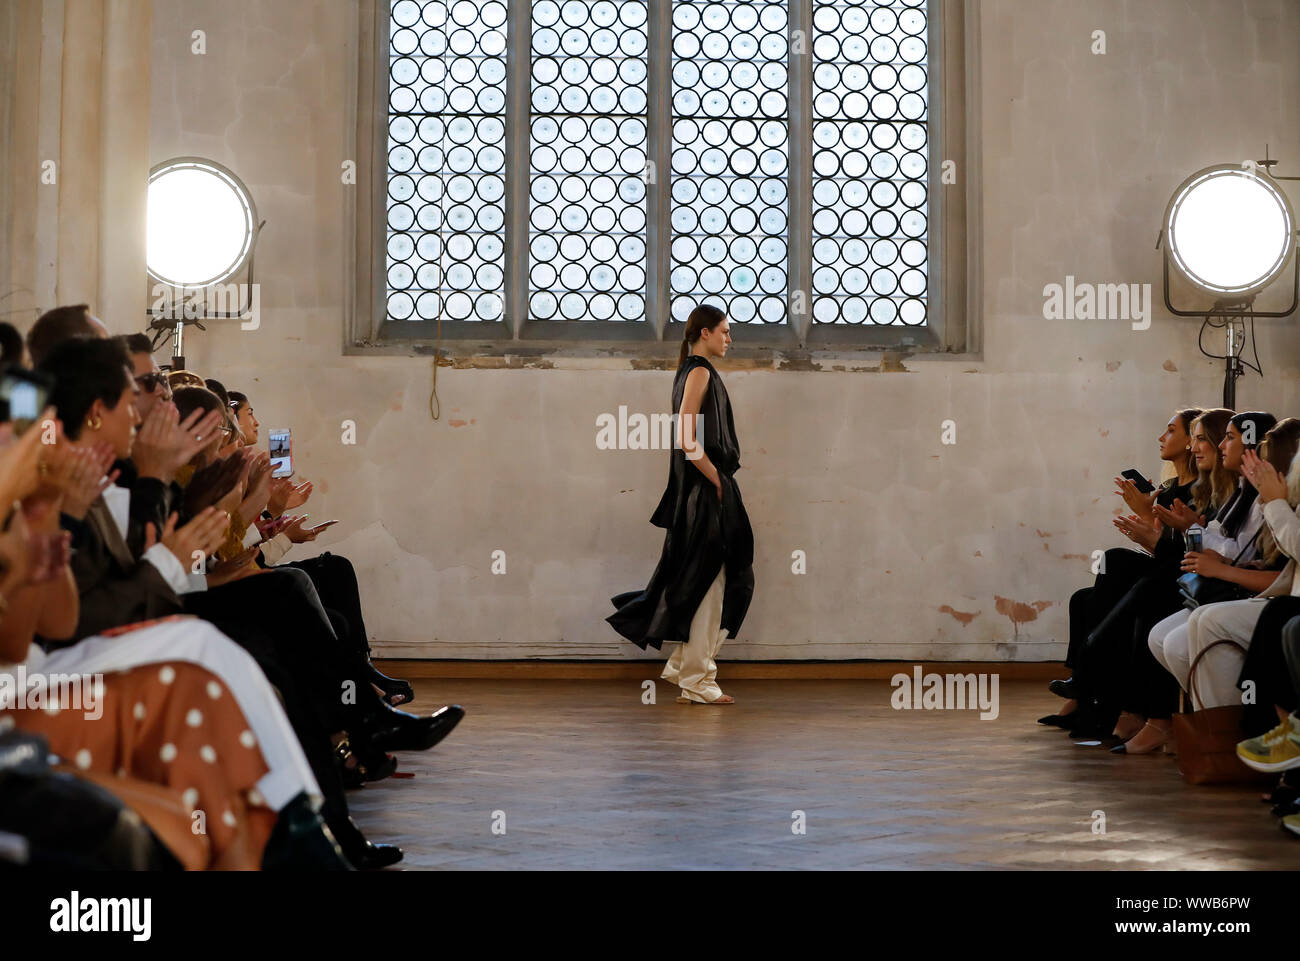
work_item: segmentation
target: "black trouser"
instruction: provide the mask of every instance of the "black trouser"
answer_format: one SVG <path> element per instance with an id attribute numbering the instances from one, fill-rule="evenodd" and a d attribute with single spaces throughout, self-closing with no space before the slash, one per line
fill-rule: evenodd
<path id="1" fill-rule="evenodd" d="M 1113 713 L 1123 709 L 1148 717 L 1169 717 L 1177 701 L 1178 683 L 1154 658 L 1147 644 L 1147 636 L 1154 625 L 1182 606 L 1176 581 L 1160 568 L 1153 568 L 1149 574 L 1140 578 L 1092 631 L 1080 654 L 1081 668 L 1088 680 L 1087 689 L 1098 704 Z"/>
<path id="2" fill-rule="evenodd" d="M 346 625 L 346 632 L 340 632 L 340 637 L 347 641 L 351 650 L 368 658 L 370 654 L 370 649 L 362 611 L 357 578 L 352 563 L 346 558 L 327 551 L 316 557 L 288 563 L 280 567 L 291 567 L 302 571 L 310 577 L 326 609 L 340 614 Z"/>
<path id="3" fill-rule="evenodd" d="M 208 591 L 184 595 L 187 610 L 215 624 L 259 659 L 277 658 L 299 682 L 299 689 L 317 707 L 327 730 L 360 733 L 365 726 L 364 718 L 382 704 L 367 681 L 364 656 L 357 653 L 349 642 L 340 638 L 308 574 L 293 568 L 269 568 L 257 574 Z"/>
<path id="4" fill-rule="evenodd" d="M 284 708 L 326 799 L 322 815 L 328 823 L 348 814 L 342 779 L 333 760 L 330 733 L 346 730 L 360 742 L 364 741 L 367 716 L 383 705 L 360 674 L 360 661 L 339 639 L 309 577 L 302 571 L 272 569 L 213 589 L 183 595 L 186 611 L 214 624 L 251 655 L 283 697 Z M 353 697 L 346 696 L 349 683 Z"/>
<path id="5" fill-rule="evenodd" d="M 1283 633 L 1293 619 L 1300 618 L 1300 596 L 1279 596 L 1266 602 L 1254 629 L 1238 681 L 1239 689 L 1249 681 L 1254 684 L 1254 703 L 1244 704 L 1242 728 L 1248 736 L 1256 736 L 1278 725 L 1275 706 L 1292 712 L 1297 707 L 1297 692 L 1292 683 L 1284 650 Z"/>
<path id="6" fill-rule="evenodd" d="M 1180 690 L 1177 680 L 1154 656 L 1147 641 L 1154 625 L 1182 608 L 1182 598 L 1175 581 L 1161 576 L 1143 584 L 1129 640 L 1129 658 L 1119 683 L 1120 705 L 1122 709 L 1149 719 L 1169 719 L 1177 707 Z"/>
<path id="7" fill-rule="evenodd" d="M 1284 656 L 1288 669 L 1288 674 L 1291 686 L 1291 703 L 1295 704 L 1300 695 L 1300 617 L 1296 617 L 1288 621 L 1282 630 L 1282 647 Z"/>
<path id="8" fill-rule="evenodd" d="M 1075 671 L 1075 680 L 1085 687 L 1088 679 L 1078 675 L 1083 659 L 1080 654 L 1088 642 L 1088 636 L 1140 578 L 1149 571 L 1151 560 L 1149 556 L 1129 549 L 1117 548 L 1106 551 L 1101 571 L 1097 575 L 1093 586 L 1075 592 L 1069 603 L 1070 632 L 1068 653 L 1064 664 Z"/>

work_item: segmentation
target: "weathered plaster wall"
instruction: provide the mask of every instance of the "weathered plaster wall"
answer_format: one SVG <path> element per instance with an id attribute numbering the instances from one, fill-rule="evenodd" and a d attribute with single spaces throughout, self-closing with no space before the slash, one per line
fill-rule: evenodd
<path id="1" fill-rule="evenodd" d="M 1042 286 L 1066 279 L 1158 284 L 1160 260 L 1153 246 L 1168 195 L 1186 174 L 1210 163 L 1259 157 L 1266 141 L 1286 173 L 1299 173 L 1300 2 L 1290 0 L 986 0 L 982 5 L 983 357 L 908 360 L 898 373 L 733 371 L 727 375 L 743 449 L 742 485 L 757 538 L 756 598 L 731 658 L 1046 658 L 1062 653 L 1069 593 L 1088 581 L 1089 552 L 1113 545 L 1111 476 L 1128 465 L 1155 472 L 1155 439 L 1174 406 L 1218 403 L 1221 370 L 1195 349 L 1196 321 L 1173 319 L 1158 307 L 1150 330 L 1134 331 L 1123 321 L 1045 321 Z M 664 452 L 598 452 L 594 424 L 599 412 L 664 410 L 672 376 L 605 360 L 544 370 L 441 369 L 442 421 L 428 417 L 429 359 L 341 356 L 344 229 L 339 164 L 352 150 L 345 106 L 354 14 L 343 0 L 170 0 L 153 8 L 151 160 L 200 153 L 230 166 L 248 183 L 268 224 L 257 257 L 264 323 L 257 332 L 216 325 L 187 344 L 192 365 L 250 393 L 264 425 L 292 426 L 302 474 L 319 482 L 313 516 L 344 520 L 323 542 L 358 565 L 371 633 L 383 652 L 420 656 L 633 656 L 603 621 L 611 594 L 644 584 L 658 554 L 662 533 L 647 523 L 667 475 Z M 1300 414 L 1300 331 L 1291 320 L 1261 323 L 1258 333 L 1267 377 L 1243 382 L 1239 405 Z M 808 552 L 808 574 L 790 574 L 793 550 Z M 508 574 L 490 574 L 491 551 L 506 551 Z M 956 420 L 958 444 L 940 444 L 940 424 Z M 207 54 L 190 54 L 192 30 L 206 30 Z M 1090 54 L 1091 33 L 1106 30 L 1107 55 Z M 344 419 L 357 423 L 357 445 L 339 443 Z"/>
<path id="2" fill-rule="evenodd" d="M 149 58 L 140 54 L 150 43 L 152 0 L 7 0 L 0 8 L 0 191 L 0 315 L 23 330 L 42 312 L 60 303 L 88 302 L 119 331 L 138 329 L 145 311 L 145 192 L 148 170 L 150 94 Z"/>

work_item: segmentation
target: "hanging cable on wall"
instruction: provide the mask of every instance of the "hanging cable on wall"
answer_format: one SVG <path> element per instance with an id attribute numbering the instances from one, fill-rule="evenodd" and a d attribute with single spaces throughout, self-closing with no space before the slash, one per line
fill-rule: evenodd
<path id="1" fill-rule="evenodd" d="M 438 370 L 441 360 L 441 310 L 437 319 L 437 330 L 435 352 L 433 362 L 433 379 L 429 405 L 431 416 L 434 421 L 440 420 L 440 401 L 437 394 L 437 382 Z"/>

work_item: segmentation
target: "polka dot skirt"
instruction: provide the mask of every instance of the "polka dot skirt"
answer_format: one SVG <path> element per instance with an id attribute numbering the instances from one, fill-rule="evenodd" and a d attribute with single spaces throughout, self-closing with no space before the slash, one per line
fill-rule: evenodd
<path id="1" fill-rule="evenodd" d="M 269 769 L 238 705 L 220 680 L 199 666 L 180 662 L 145 666 L 104 676 L 101 717 L 89 720 L 83 710 L 66 707 L 57 711 L 15 710 L 0 713 L 19 728 L 44 735 L 67 768 L 112 790 L 141 816 L 188 869 L 257 869 L 276 817 L 254 788 Z M 165 787 L 168 791 L 151 794 L 132 789 L 132 780 Z"/>

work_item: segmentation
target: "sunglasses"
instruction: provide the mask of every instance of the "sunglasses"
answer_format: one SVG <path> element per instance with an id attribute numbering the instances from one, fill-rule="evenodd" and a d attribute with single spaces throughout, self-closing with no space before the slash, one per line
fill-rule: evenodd
<path id="1" fill-rule="evenodd" d="M 168 385 L 167 375 L 162 372 L 152 372 L 147 374 L 136 376 L 134 379 L 144 392 L 151 392 L 160 388 L 166 389 Z"/>

